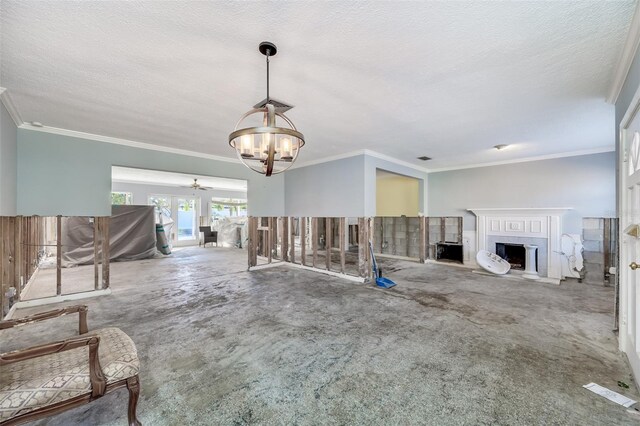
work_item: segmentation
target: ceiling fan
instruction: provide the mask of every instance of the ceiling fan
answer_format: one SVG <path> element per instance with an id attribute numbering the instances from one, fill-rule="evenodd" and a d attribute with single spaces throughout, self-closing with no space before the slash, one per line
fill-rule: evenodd
<path id="1" fill-rule="evenodd" d="M 200 185 L 197 181 L 199 180 L 195 178 L 194 177 L 194 181 L 191 185 L 187 186 L 183 186 L 183 187 L 188 188 L 200 190 L 208 190 L 213 189 L 213 188 Z"/>

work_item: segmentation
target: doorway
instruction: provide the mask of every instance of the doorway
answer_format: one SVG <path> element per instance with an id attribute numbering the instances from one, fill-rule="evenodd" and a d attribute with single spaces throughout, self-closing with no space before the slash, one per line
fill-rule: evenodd
<path id="1" fill-rule="evenodd" d="M 199 205 L 200 200 L 195 197 L 191 197 L 160 194 L 151 194 L 148 199 L 148 205 L 155 205 L 158 216 L 157 221 L 167 225 L 167 219 L 170 219 L 171 226 L 167 233 L 173 246 L 195 245 L 199 241 L 198 220 L 200 210 Z"/>

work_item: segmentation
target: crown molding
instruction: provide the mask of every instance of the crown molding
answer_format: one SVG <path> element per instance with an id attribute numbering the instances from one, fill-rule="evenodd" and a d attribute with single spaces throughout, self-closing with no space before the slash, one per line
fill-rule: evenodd
<path id="1" fill-rule="evenodd" d="M 378 152 L 365 149 L 364 151 L 366 155 L 390 162 L 395 164 L 409 168 L 425 173 L 429 173 L 430 169 L 418 166 L 414 164 L 388 156 L 384 154 L 378 153 Z"/>
<path id="2" fill-rule="evenodd" d="M 291 169 L 301 168 L 339 160 L 358 156 L 365 155 L 387 161 L 395 164 L 413 169 L 425 173 L 429 173 L 428 169 L 417 166 L 411 163 L 370 150 L 366 149 L 362 149 L 360 150 L 352 151 L 342 154 L 322 158 L 310 161 L 294 164 Z"/>
<path id="3" fill-rule="evenodd" d="M 358 156 L 365 155 L 386 161 L 424 173 L 430 173 L 465 169 L 476 168 L 552 159 L 610 152 L 615 151 L 615 146 L 591 149 L 529 157 L 493 162 L 429 169 L 370 150 L 364 149 L 353 151 L 347 153 L 294 164 L 290 169 L 296 169 Z M 242 164 L 240 159 L 225 157 L 176 148 L 167 147 L 153 144 L 106 136 L 47 126 L 39 127 L 23 122 L 17 128 L 28 130 L 84 139 L 136 148 L 156 151 L 239 164 Z M 6 90 L 2 90 L 0 94 L 0 98 L 4 102 Z"/>
<path id="4" fill-rule="evenodd" d="M 148 143 L 135 141 L 119 138 L 88 133 L 59 128 L 46 126 L 41 127 L 32 125 L 27 123 L 23 123 L 18 127 L 21 129 L 29 130 L 71 137 L 84 139 L 136 148 L 189 156 L 227 162 L 241 164 L 240 159 L 225 157 L 176 148 L 167 147 Z"/>
<path id="5" fill-rule="evenodd" d="M 429 169 L 429 173 L 468 169 L 504 165 L 512 164 L 535 161 L 547 160 L 561 158 L 595 154 L 611 152 L 616 151 L 614 146 L 609 147 L 605 147 L 552 154 L 520 158 L 508 160 L 484 163 L 465 165 L 439 168 Z"/>
<path id="6" fill-rule="evenodd" d="M 364 155 L 366 150 L 361 149 L 361 150 L 352 151 L 342 154 L 331 156 L 309 161 L 302 162 L 298 162 L 293 164 L 290 169 L 302 168 L 319 164 L 335 161 L 348 158 Z"/>
<path id="7" fill-rule="evenodd" d="M 609 92 L 606 98 L 606 103 L 615 104 L 626 80 L 634 58 L 640 44 L 640 5 L 636 5 L 636 7 L 629 29 L 625 43 L 621 56 L 616 66 L 613 80 L 611 84 Z"/>
<path id="8" fill-rule="evenodd" d="M 10 96 L 8 89 L 4 88 L 5 87 L 0 87 L 0 100 L 7 110 L 12 119 L 17 127 L 20 127 L 23 123 L 23 121 L 19 113 L 19 112 Z"/>

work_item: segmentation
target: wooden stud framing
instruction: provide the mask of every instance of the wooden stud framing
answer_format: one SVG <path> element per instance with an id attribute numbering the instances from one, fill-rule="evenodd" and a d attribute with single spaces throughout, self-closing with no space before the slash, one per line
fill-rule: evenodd
<path id="1" fill-rule="evenodd" d="M 340 259 L 340 272 L 345 274 L 346 252 L 346 246 L 345 242 L 346 240 L 345 236 L 346 232 L 346 224 L 347 218 L 339 218 L 339 237 Z"/>
<path id="2" fill-rule="evenodd" d="M 93 224 L 94 252 L 94 286 L 95 290 L 100 289 L 99 269 L 100 251 L 100 218 L 94 216 L 93 220 Z"/>
<path id="3" fill-rule="evenodd" d="M 249 227 L 248 234 L 249 239 L 248 256 L 248 267 L 250 268 L 257 265 L 257 256 L 258 234 L 257 230 L 258 226 L 258 218 L 254 217 L 249 217 L 248 222 Z"/>
<path id="4" fill-rule="evenodd" d="M 406 248 L 406 252 L 405 256 L 410 257 L 410 243 L 411 239 L 410 226 L 410 222 L 409 217 L 405 216 L 405 230 Z"/>
<path id="5" fill-rule="evenodd" d="M 267 259 L 269 264 L 272 263 L 273 241 L 273 237 L 272 233 L 273 227 L 273 219 L 272 217 L 268 217 L 268 223 L 267 227 L 268 227 L 267 231 L 266 246 L 268 251 L 267 255 Z"/>
<path id="6" fill-rule="evenodd" d="M 358 270 L 359 276 L 366 279 L 368 275 L 367 270 L 367 262 L 366 231 L 366 223 L 365 218 L 358 218 Z"/>
<path id="7" fill-rule="evenodd" d="M 270 229 L 271 241 L 272 258 L 281 259 L 281 257 L 278 250 L 279 240 L 280 233 L 278 232 L 280 224 L 277 217 L 273 217 L 272 220 Z"/>
<path id="8" fill-rule="evenodd" d="M 366 233 L 365 238 L 365 242 L 366 246 L 365 248 L 367 263 L 366 267 L 367 275 L 366 279 L 370 280 L 374 278 L 372 264 L 373 266 L 373 261 L 371 258 L 371 246 L 369 246 L 369 242 L 373 233 L 373 218 L 364 218 L 366 226 L 365 231 Z"/>
<path id="9" fill-rule="evenodd" d="M 611 284 L 608 281 L 609 274 L 608 273 L 608 266 L 610 266 L 610 251 L 611 241 L 610 237 L 611 233 L 611 219 L 604 218 L 603 229 L 603 243 L 604 273 L 602 278 L 604 286 L 607 287 Z"/>
<path id="10" fill-rule="evenodd" d="M 312 265 L 314 268 L 317 267 L 317 261 L 318 239 L 318 219 L 317 217 L 313 217 L 312 219 L 311 217 L 312 233 Z"/>
<path id="11" fill-rule="evenodd" d="M 62 235 L 62 218 L 59 214 L 56 218 L 56 294 L 61 296 L 62 292 L 62 286 L 61 279 L 62 267 L 61 263 L 62 255 L 62 243 L 61 239 Z"/>
<path id="12" fill-rule="evenodd" d="M 396 255 L 397 255 L 396 238 L 396 227 L 397 229 L 396 220 L 398 218 L 394 217 L 392 219 L 392 230 L 391 243 L 392 247 L 391 254 Z"/>
<path id="13" fill-rule="evenodd" d="M 419 217 L 419 259 L 420 263 L 424 263 L 426 259 L 426 243 L 427 245 L 426 238 L 426 228 L 425 226 L 427 218 L 423 217 Z"/>
<path id="14" fill-rule="evenodd" d="M 327 217 L 325 220 L 325 241 L 326 255 L 325 253 L 326 261 L 326 269 L 330 271 L 331 269 L 331 257 L 332 241 L 333 231 L 331 218 Z"/>
<path id="15" fill-rule="evenodd" d="M 295 263 L 296 262 L 295 249 L 295 237 L 296 219 L 292 217 L 289 221 L 290 225 L 289 226 L 290 248 L 290 254 L 289 259 L 291 263 Z"/>
<path id="16" fill-rule="evenodd" d="M 290 257 L 289 256 L 289 217 L 281 217 L 281 257 L 283 261 L 288 262 Z"/>
<path id="17" fill-rule="evenodd" d="M 14 277 L 13 282 L 18 294 L 18 300 L 20 300 L 22 290 L 21 286 L 24 273 L 24 269 L 23 265 L 24 261 L 22 246 L 23 248 L 22 239 L 22 234 L 23 216 L 17 216 L 14 221 L 15 230 L 14 235 L 14 244 L 13 249 L 15 254 Z"/>
<path id="18" fill-rule="evenodd" d="M 101 225 L 102 235 L 101 239 L 102 245 L 102 289 L 108 289 L 110 285 L 110 231 L 109 233 L 110 217 L 102 217 L 103 221 Z"/>
<path id="19" fill-rule="evenodd" d="M 301 264 L 306 266 L 306 248 L 307 244 L 306 240 L 307 222 L 307 218 L 305 217 L 301 217 L 300 220 L 300 234 L 301 256 Z"/>

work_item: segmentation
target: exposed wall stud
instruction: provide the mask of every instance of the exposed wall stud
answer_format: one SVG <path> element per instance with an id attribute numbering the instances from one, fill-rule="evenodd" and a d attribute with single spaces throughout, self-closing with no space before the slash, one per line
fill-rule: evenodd
<path id="1" fill-rule="evenodd" d="M 307 233 L 307 217 L 300 217 L 300 235 L 301 257 L 301 264 L 305 266 L 307 265 L 306 259 Z"/>

